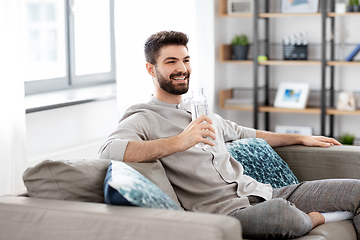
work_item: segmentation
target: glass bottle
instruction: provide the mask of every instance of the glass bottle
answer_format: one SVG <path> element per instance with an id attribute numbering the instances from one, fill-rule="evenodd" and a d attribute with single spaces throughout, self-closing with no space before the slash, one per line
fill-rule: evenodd
<path id="1" fill-rule="evenodd" d="M 198 118 L 199 116 L 206 115 L 208 116 L 208 107 L 207 100 L 205 96 L 204 90 L 203 88 L 199 88 L 192 91 L 191 107 L 192 113 L 192 120 L 194 120 Z M 202 143 L 199 143 L 195 146 L 199 147 L 204 148 L 210 147 L 209 145 Z"/>

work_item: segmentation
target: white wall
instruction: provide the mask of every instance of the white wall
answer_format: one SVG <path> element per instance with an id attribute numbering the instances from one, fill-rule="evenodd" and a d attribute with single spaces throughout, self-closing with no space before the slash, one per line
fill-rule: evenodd
<path id="1" fill-rule="evenodd" d="M 244 33 L 248 35 L 251 43 L 252 41 L 253 27 L 253 22 L 252 18 L 220 18 L 218 10 L 218 1 L 216 1 L 215 12 L 215 18 L 214 29 L 215 27 L 216 74 L 215 87 L 217 90 L 235 87 L 253 87 L 253 69 L 247 65 L 225 64 L 219 62 L 219 58 L 218 49 L 221 44 L 230 44 L 232 38 L 235 34 Z M 282 37 L 304 31 L 308 31 L 308 39 L 311 44 L 321 44 L 321 17 L 295 18 L 280 18 L 270 19 L 270 42 L 281 43 Z M 276 88 L 280 82 L 286 81 L 303 82 L 310 82 L 311 90 L 320 90 L 321 84 L 321 71 L 320 66 L 276 66 L 270 68 L 270 87 Z M 315 134 L 320 134 L 320 115 L 306 114 L 271 113 L 270 122 L 272 132 L 277 125 L 312 126 Z M 336 42 L 359 43 L 360 36 L 360 32 L 356 30 L 359 20 L 359 16 L 348 16 L 344 17 L 336 17 Z M 347 90 L 360 91 L 359 71 L 358 67 L 347 67 L 335 67 L 335 87 L 339 90 Z M 335 136 L 350 132 L 360 138 L 360 129 L 357 124 L 360 122 L 360 116 L 349 116 L 335 116 Z M 226 117 L 240 124 L 252 127 L 253 125 L 251 112 L 222 110 L 218 108 L 216 110 L 221 113 Z M 348 55 L 354 46 L 339 48 L 336 51 L 336 58 L 343 58 Z M 320 59 L 320 47 L 309 47 L 309 59 Z M 274 47 L 271 51 L 273 57 L 281 58 L 282 54 L 282 47 Z M 263 128 L 263 114 L 259 114 L 260 128 Z M 278 1 L 272 1 L 276 6 L 271 6 L 274 10 L 279 12 L 278 6 Z M 260 66 L 259 75 L 259 80 L 262 81 L 262 71 Z M 330 39 L 330 31 L 327 31 L 327 39 Z M 262 27 L 258 34 L 262 37 Z M 355 58 L 360 60 L 360 54 Z"/>
<path id="2" fill-rule="evenodd" d="M 101 101 L 50 110 L 32 113 L 26 115 L 27 133 L 27 138 L 28 160 L 30 166 L 40 161 L 47 159 L 83 159 L 88 158 L 92 159 L 97 158 L 97 152 L 101 145 L 115 128 L 119 119 L 118 107 L 116 99 L 111 100 Z"/>

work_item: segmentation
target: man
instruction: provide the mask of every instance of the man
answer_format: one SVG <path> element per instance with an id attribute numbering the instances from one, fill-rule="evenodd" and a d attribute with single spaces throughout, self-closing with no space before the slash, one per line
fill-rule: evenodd
<path id="1" fill-rule="evenodd" d="M 189 102 L 182 102 L 182 95 L 188 91 L 191 72 L 190 58 L 187 47 L 188 37 L 180 32 L 164 31 L 152 35 L 145 44 L 146 68 L 153 79 L 155 87 L 154 94 L 150 102 L 130 107 L 121 119 L 117 128 L 109 137 L 100 150 L 100 157 L 128 162 L 147 162 L 159 159 L 162 164 L 183 208 L 187 210 L 230 215 L 240 219 L 245 237 L 297 237 L 305 234 L 314 227 L 325 222 L 324 216 L 318 212 L 349 211 L 355 213 L 359 210 L 360 188 L 360 180 L 339 180 L 307 182 L 274 190 L 269 184 L 262 184 L 243 174 L 243 166 L 230 156 L 226 149 L 225 142 L 232 141 L 241 138 L 264 138 L 272 147 L 296 144 L 326 147 L 333 145 L 341 145 L 335 140 L 327 137 L 277 134 L 243 127 L 226 120 L 215 114 L 208 116 L 203 115 L 192 121 Z M 210 148 L 197 148 L 196 144 L 201 142 L 210 145 Z M 354 220 L 357 231 L 360 232 L 360 223 L 357 215 Z M 345 198 L 339 189 L 347 189 Z M 342 195 L 341 204 L 336 203 Z"/>

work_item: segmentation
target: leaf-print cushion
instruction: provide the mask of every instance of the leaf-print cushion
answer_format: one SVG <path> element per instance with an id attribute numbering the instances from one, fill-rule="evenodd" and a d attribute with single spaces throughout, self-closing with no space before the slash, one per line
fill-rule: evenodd
<path id="1" fill-rule="evenodd" d="M 109 167 L 103 184 L 105 203 L 115 205 L 137 206 L 142 207 L 178 210 L 184 210 L 176 204 L 173 200 L 158 187 L 137 171 L 123 162 L 117 161 L 112 161 Z"/>
<path id="2" fill-rule="evenodd" d="M 271 184 L 272 188 L 278 188 L 293 184 L 300 183 L 288 165 L 271 147 L 264 139 L 254 138 L 246 138 L 244 139 L 240 139 L 232 142 L 226 143 L 227 148 L 231 156 L 236 160 L 241 163 L 244 169 L 244 174 L 253 178 L 259 182 L 267 184 Z"/>

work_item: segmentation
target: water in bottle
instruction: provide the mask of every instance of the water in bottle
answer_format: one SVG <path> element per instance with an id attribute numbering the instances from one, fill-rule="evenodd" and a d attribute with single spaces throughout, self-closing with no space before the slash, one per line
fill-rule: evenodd
<path id="1" fill-rule="evenodd" d="M 208 107 L 207 100 L 204 93 L 204 89 L 203 88 L 199 88 L 192 91 L 191 109 L 192 109 L 192 120 L 194 120 L 198 118 L 199 116 L 204 115 L 208 115 Z M 204 148 L 210 147 L 209 145 L 202 143 L 199 143 L 195 146 L 199 147 Z"/>

